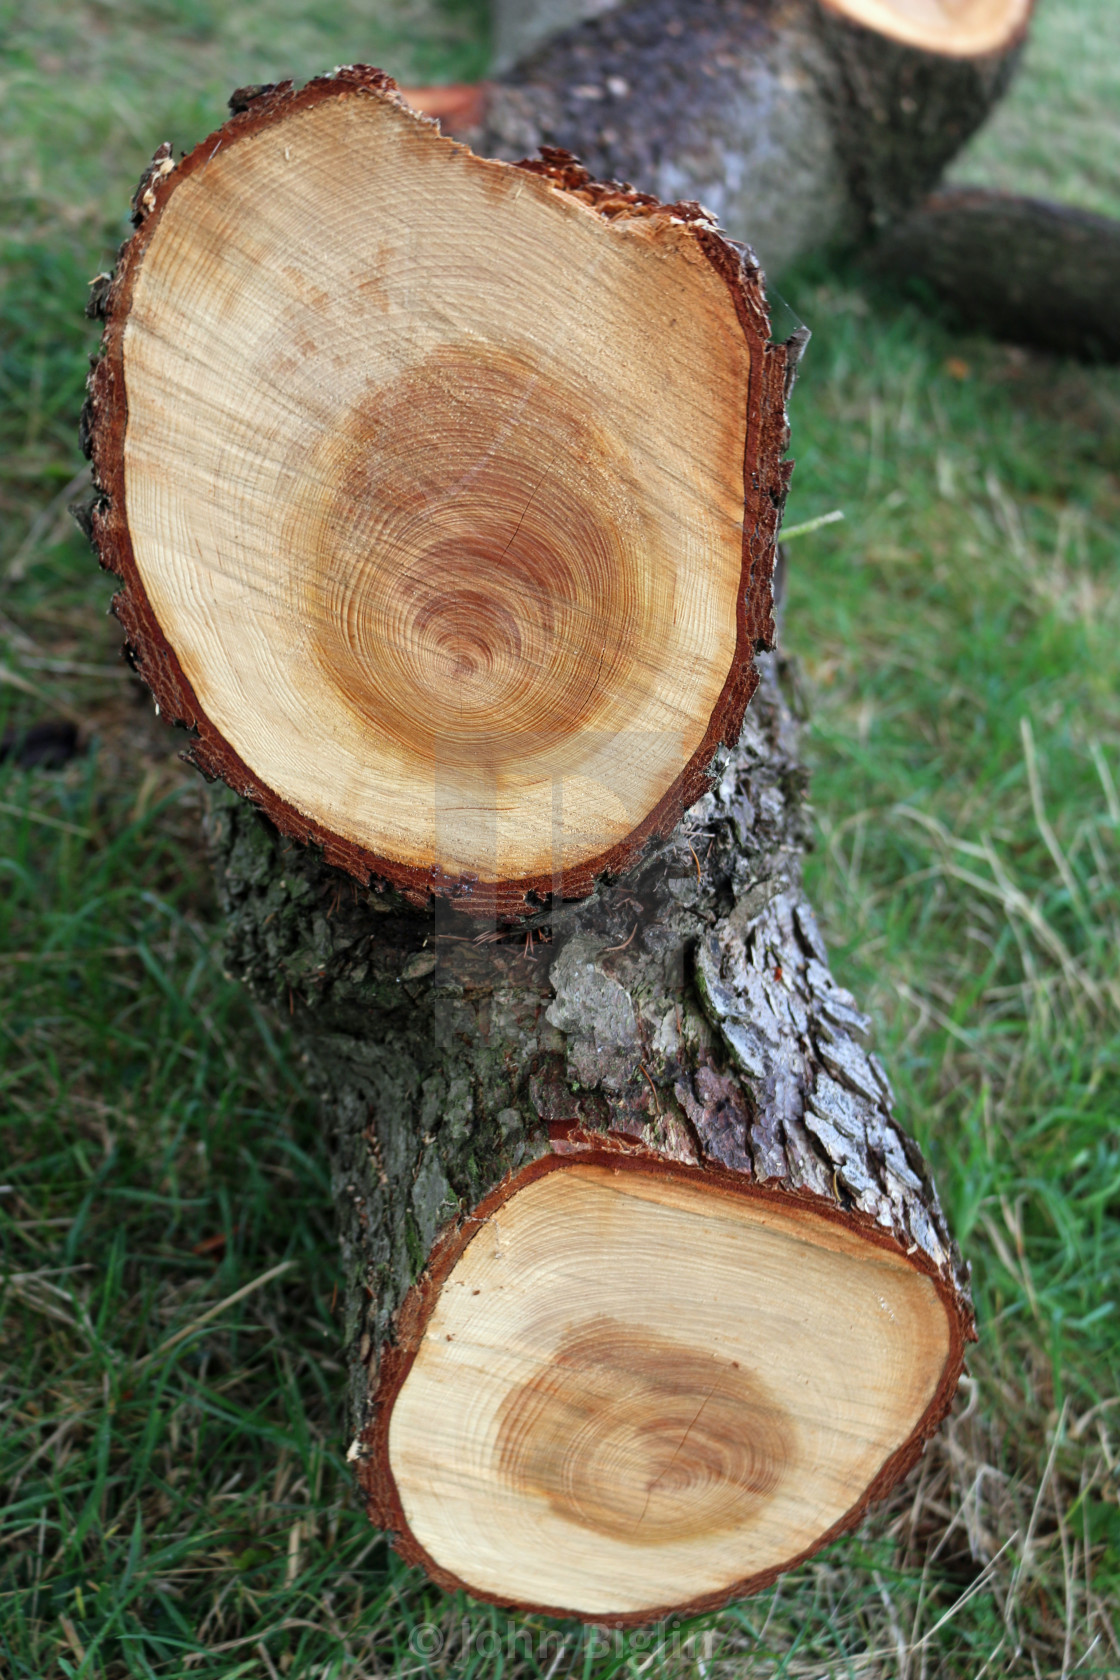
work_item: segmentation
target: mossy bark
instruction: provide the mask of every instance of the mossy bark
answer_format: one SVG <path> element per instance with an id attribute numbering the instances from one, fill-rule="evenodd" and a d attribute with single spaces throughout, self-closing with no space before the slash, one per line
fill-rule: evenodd
<path id="1" fill-rule="evenodd" d="M 443 905 L 427 916 L 328 867 L 316 852 L 285 839 L 255 810 L 225 791 L 214 793 L 208 829 L 225 913 L 227 963 L 257 996 L 291 1020 L 323 1104 L 342 1242 L 351 1424 L 356 1434 L 368 1423 L 382 1348 L 393 1342 L 395 1318 L 440 1232 L 465 1217 L 508 1173 L 542 1155 L 606 1133 L 624 1136 L 672 1161 L 745 1173 L 875 1222 L 911 1254 L 918 1248 L 967 1309 L 967 1282 L 920 1153 L 892 1118 L 887 1077 L 865 1046 L 869 1023 L 833 976 L 800 875 L 809 829 L 805 771 L 778 660 L 762 656 L 762 682 L 740 740 L 709 795 L 624 878 L 602 885 L 592 899 L 509 934 L 477 926 Z"/>

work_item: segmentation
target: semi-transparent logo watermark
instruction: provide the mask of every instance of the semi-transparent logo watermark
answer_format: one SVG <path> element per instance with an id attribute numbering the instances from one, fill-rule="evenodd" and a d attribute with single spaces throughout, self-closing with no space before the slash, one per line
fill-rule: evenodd
<path id="1" fill-rule="evenodd" d="M 448 896 L 437 895 L 432 942 L 424 956 L 433 980 L 433 1023 L 437 1047 L 446 1049 L 478 1028 L 475 1010 L 464 1023 L 463 946 L 470 946 L 472 972 L 467 989 L 473 993 L 485 988 L 487 965 L 494 970 L 489 977 L 497 987 L 530 983 L 527 971 L 510 972 L 509 957 L 514 948 L 542 959 L 542 997 L 548 996 L 547 970 L 577 922 L 586 931 L 597 915 L 595 900 L 564 902 L 564 873 L 606 853 L 636 830 L 649 814 L 648 801 L 637 798 L 627 767 L 653 762 L 663 766 L 666 780 L 679 771 L 686 756 L 683 737 L 674 732 L 618 731 L 608 735 L 587 731 L 582 739 L 580 774 L 542 773 L 533 839 L 508 811 L 501 778 L 494 767 L 436 755 L 434 791 L 437 874 L 449 882 L 502 881 L 513 856 L 530 861 L 540 883 L 540 909 L 519 928 L 511 916 L 478 915 L 468 886 Z M 527 731 L 517 742 L 525 764 L 535 763 L 546 743 Z M 662 825 L 670 829 L 683 813 L 677 808 L 662 813 Z M 648 913 L 632 896 L 626 901 L 639 923 Z"/>
<path id="2" fill-rule="evenodd" d="M 415 1656 L 428 1659 L 441 1658 L 441 1672 L 454 1676 L 456 1665 L 482 1659 L 512 1664 L 516 1659 L 556 1665 L 555 1674 L 566 1674 L 565 1657 L 583 1673 L 588 1659 L 637 1655 L 656 1658 L 660 1663 L 669 1659 L 708 1659 L 713 1655 L 715 1635 L 713 1628 L 695 1629 L 658 1625 L 625 1629 L 588 1626 L 576 1632 L 528 1626 L 477 1624 L 465 1618 L 458 1622 L 417 1624 L 408 1637 L 409 1648 Z"/>

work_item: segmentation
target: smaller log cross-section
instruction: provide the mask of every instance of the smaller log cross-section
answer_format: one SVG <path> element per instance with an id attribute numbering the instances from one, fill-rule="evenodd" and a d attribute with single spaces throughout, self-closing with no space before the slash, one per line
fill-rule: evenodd
<path id="1" fill-rule="evenodd" d="M 914 1268 L 890 1243 L 775 1189 L 626 1152 L 596 1151 L 535 1162 L 479 1209 L 430 1265 L 424 1293 L 431 1305 L 398 1391 L 394 1356 L 379 1399 L 383 1419 L 370 1453 L 381 1472 L 379 1520 L 401 1534 L 437 1579 L 501 1601 L 596 1619 L 641 1619 L 758 1587 L 849 1522 L 852 1506 L 895 1478 L 895 1461 L 944 1398 L 945 1378 L 960 1358 L 953 1312 L 931 1274 Z"/>
<path id="2" fill-rule="evenodd" d="M 699 208 L 596 183 L 566 154 L 516 165 L 481 159 L 405 106 L 388 77 L 358 66 L 294 91 L 287 85 L 242 98 L 232 119 L 179 163 L 162 147 L 136 196 L 138 228 L 101 300 L 105 352 L 92 377 L 88 423 L 100 500 L 91 522 L 102 560 L 125 580 L 116 604 L 138 667 L 165 713 L 195 730 L 194 760 L 263 808 L 282 832 L 321 844 L 328 861 L 400 888 L 418 906 L 443 893 L 473 913 L 520 917 L 622 869 L 709 787 L 712 762 L 735 741 L 754 682 L 753 651 L 770 643 L 774 534 L 787 483 L 783 346 L 772 346 L 759 273 Z"/>

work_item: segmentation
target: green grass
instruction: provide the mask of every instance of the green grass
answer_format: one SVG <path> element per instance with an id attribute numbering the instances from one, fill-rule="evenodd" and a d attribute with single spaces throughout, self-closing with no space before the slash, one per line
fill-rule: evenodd
<path id="1" fill-rule="evenodd" d="M 0 767 L 0 1219 L 3 1322 L 0 1363 L 0 1673 L 2 1677 L 496 1675 L 938 1676 L 1112 1674 L 1118 1672 L 1120 1347 L 1114 1299 L 1120 1268 L 1120 569 L 1120 376 L 952 336 L 946 327 L 840 273 L 792 276 L 784 290 L 816 333 L 795 398 L 793 523 L 840 505 L 847 519 L 794 545 L 786 637 L 802 660 L 820 837 L 809 875 L 841 975 L 872 1008 L 903 1116 L 925 1144 L 974 1273 L 982 1337 L 951 1421 L 899 1495 L 861 1530 L 762 1596 L 695 1624 L 613 1636 L 446 1600 L 394 1560 L 354 1507 L 342 1458 L 336 1268 L 322 1140 L 283 1029 L 222 976 L 215 905 L 199 851 L 200 787 L 118 660 L 109 589 L 65 517 L 89 332 L 78 314 L 85 285 L 120 236 L 132 181 L 159 139 L 186 146 L 216 124 L 230 86 L 362 57 L 409 76 L 473 75 L 485 58 L 479 7 L 106 4 L 1 9 L 0 730 L 48 717 L 82 717 L 91 751 L 57 773 Z M 1078 41 L 1105 0 L 1043 3 L 1039 39 L 1062 56 L 1030 71 L 1050 78 L 1053 161 L 1088 193 L 1115 113 L 1101 94 L 1109 68 Z M 1036 84 L 1025 77 L 984 157 L 1026 184 L 1016 146 Z"/>

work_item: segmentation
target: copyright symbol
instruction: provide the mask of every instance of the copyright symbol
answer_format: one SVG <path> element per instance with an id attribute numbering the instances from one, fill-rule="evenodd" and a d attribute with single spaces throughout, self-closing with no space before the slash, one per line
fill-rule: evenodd
<path id="1" fill-rule="evenodd" d="M 424 1657 L 430 1657 L 440 1654 L 444 1641 L 443 1634 L 437 1625 L 425 1623 L 413 1629 L 409 1637 L 408 1644 L 413 1654 Z"/>

